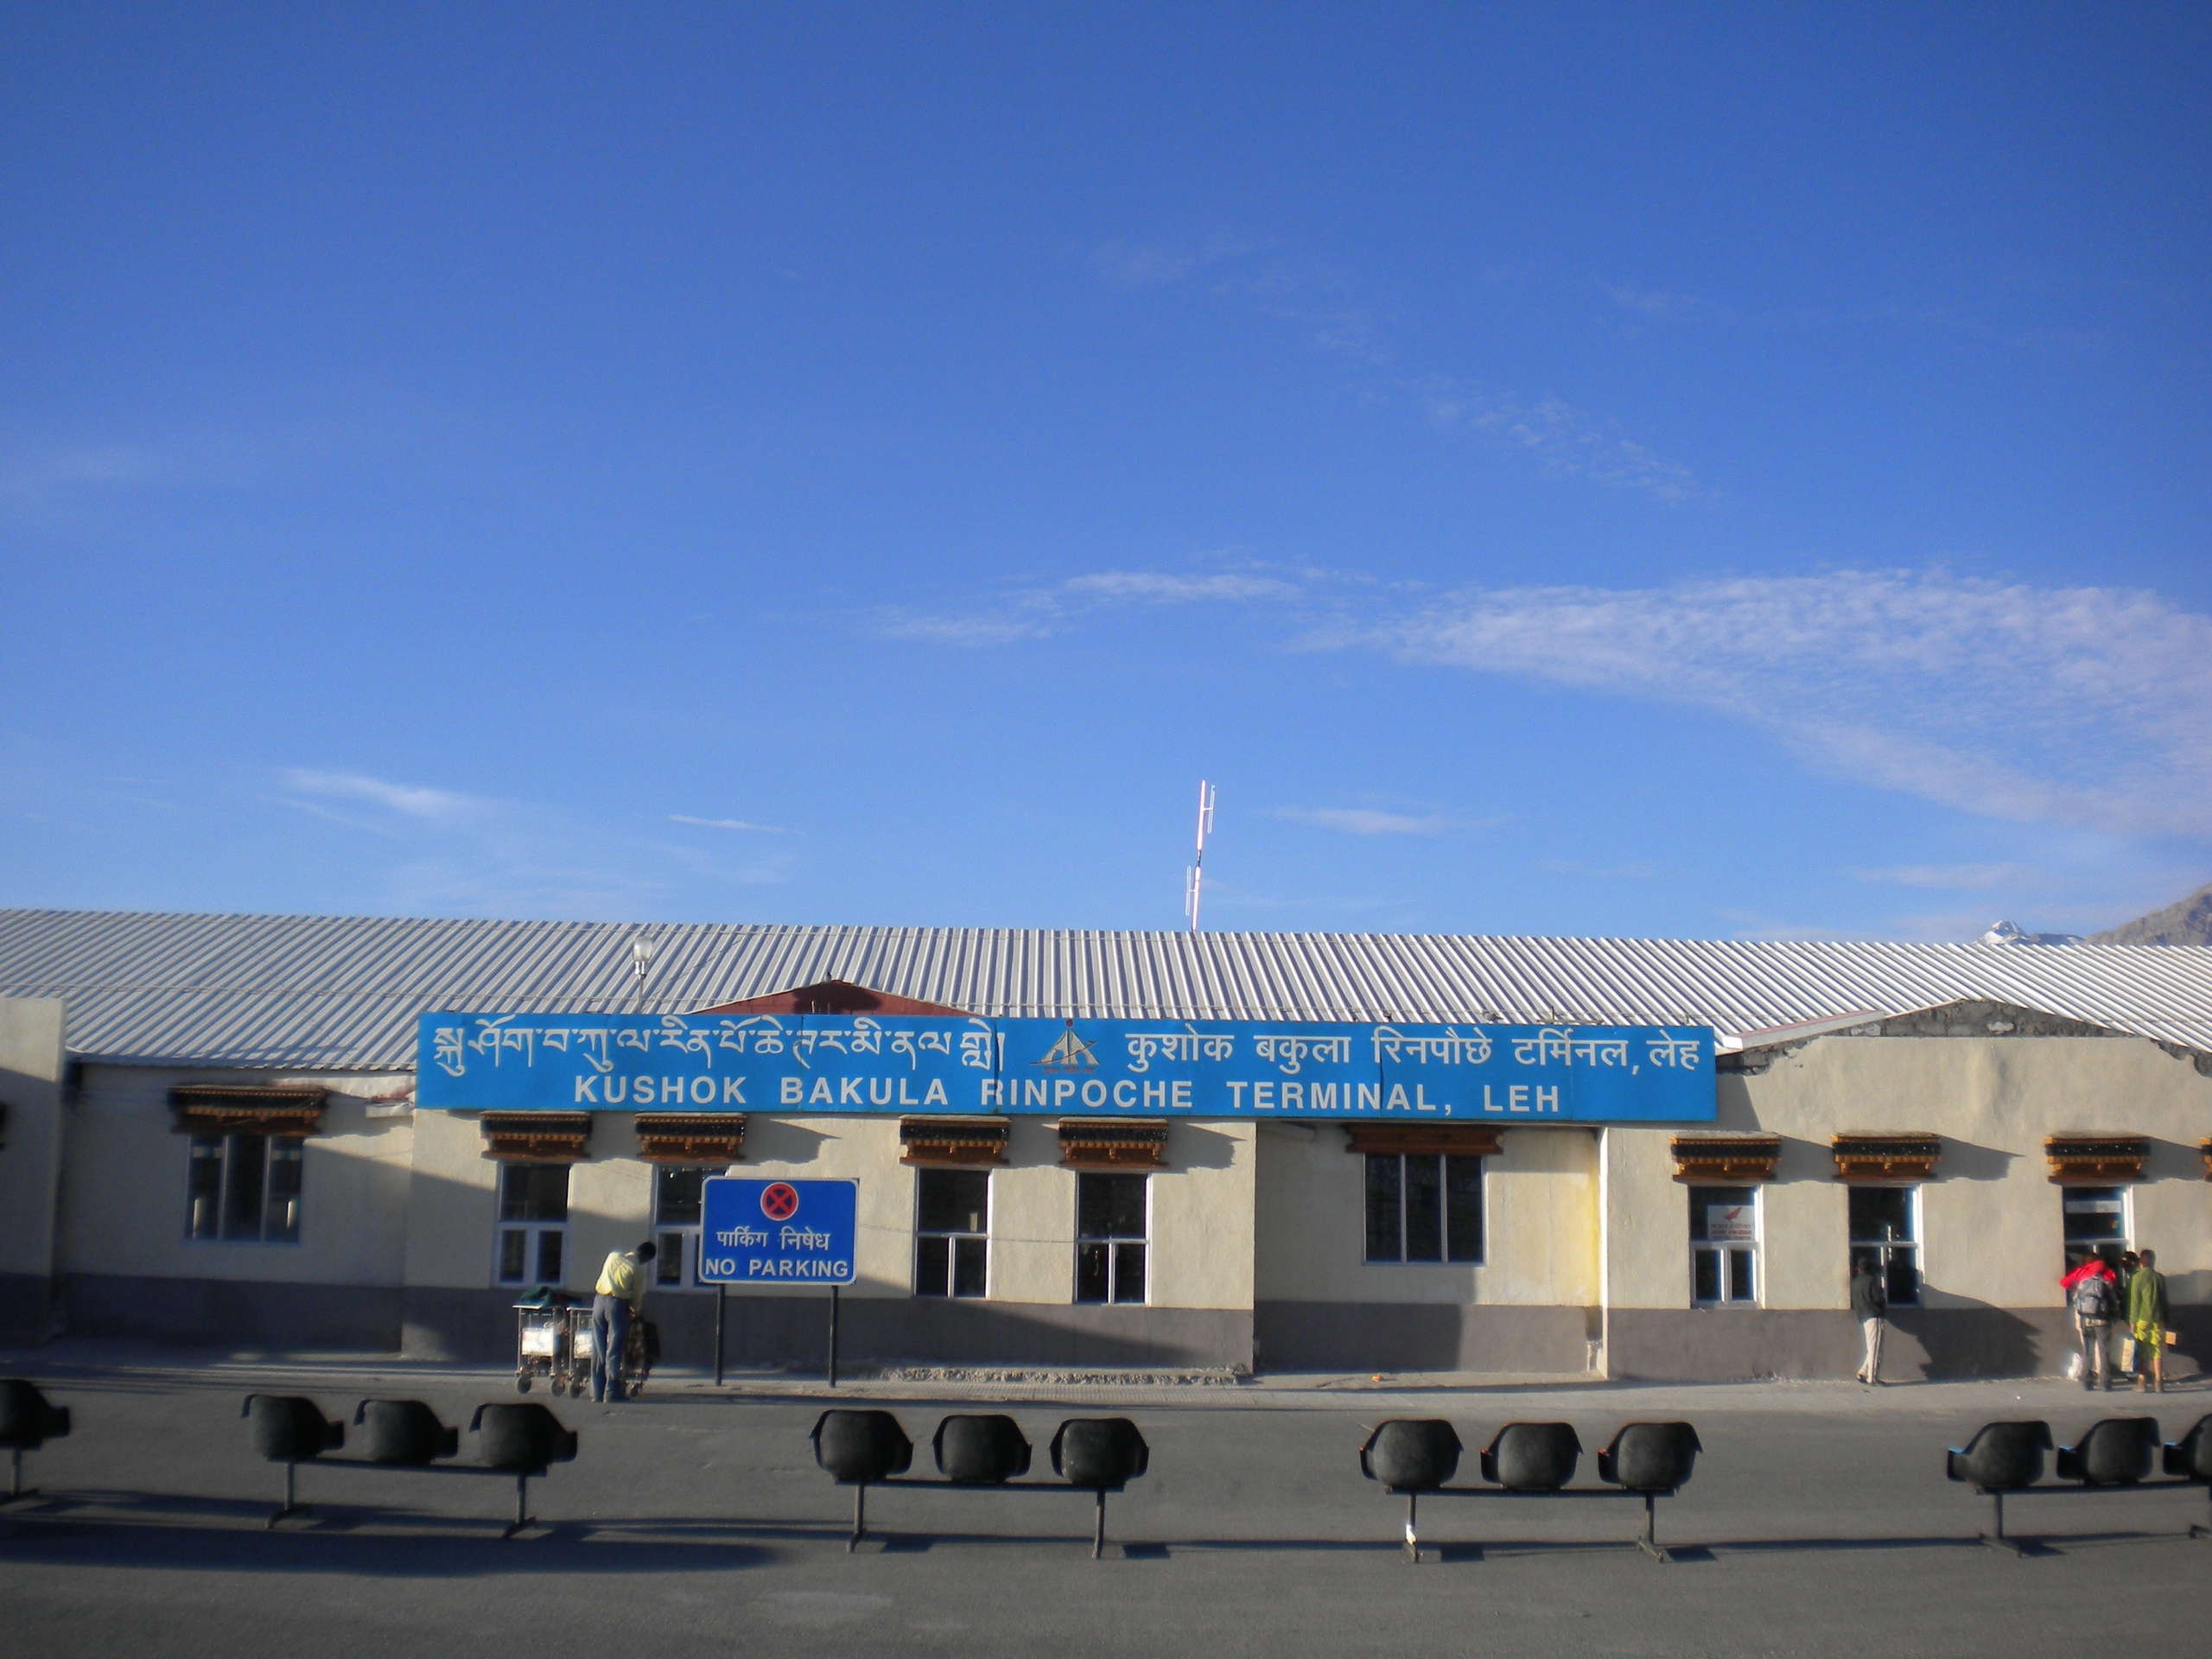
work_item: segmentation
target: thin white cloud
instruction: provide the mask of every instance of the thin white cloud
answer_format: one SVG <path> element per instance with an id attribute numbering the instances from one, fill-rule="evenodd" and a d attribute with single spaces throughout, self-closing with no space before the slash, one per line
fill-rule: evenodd
<path id="1" fill-rule="evenodd" d="M 397 911 L 575 917 L 652 914 L 704 881 L 747 887 L 787 880 L 793 861 L 782 855 L 734 864 L 689 838 L 645 835 L 580 816 L 563 807 L 478 797 L 345 772 L 294 767 L 283 774 L 283 791 L 270 798 L 359 839 L 349 844 L 363 874 L 381 884 Z M 694 818 L 677 822 L 783 833 L 739 821 Z"/>
<path id="2" fill-rule="evenodd" d="M 1469 821 L 1453 819 L 1440 815 L 1406 815 L 1367 809 L 1347 809 L 1285 807 L 1275 809 L 1273 815 L 1278 818 L 1361 836 L 1396 835 L 1434 836 L 1467 825 Z"/>
<path id="3" fill-rule="evenodd" d="M 1852 871 L 1854 877 L 1862 882 L 1896 885 L 1923 889 L 1954 891 L 1981 891 L 2035 885 L 2040 881 L 2040 873 L 2030 866 L 2011 863 L 1969 863 L 1949 865 L 1917 865 Z"/>
<path id="4" fill-rule="evenodd" d="M 1172 244 L 1147 244 L 1110 239 L 1093 251 L 1093 266 L 1110 282 L 1131 287 L 1157 287 L 1178 283 L 1217 261 L 1246 251 L 1246 245 L 1234 236 L 1219 233 L 1194 241 Z"/>
<path id="5" fill-rule="evenodd" d="M 486 804 L 462 794 L 422 786 L 395 784 L 364 775 L 296 769 L 285 772 L 286 785 L 302 795 L 327 798 L 365 802 L 407 817 L 427 820 L 448 820 L 480 810 Z"/>
<path id="6" fill-rule="evenodd" d="M 879 612 L 873 622 L 875 632 L 974 649 L 1045 639 L 1065 632 L 1085 613 L 1133 605 L 1166 606 L 1201 603 L 1244 604 L 1295 601 L 1303 592 L 1298 584 L 1275 577 L 1244 573 L 1192 575 L 1146 571 L 1112 571 L 1083 575 L 1044 586 L 1008 591 L 994 597 L 976 611 L 947 614 L 897 611 Z"/>
<path id="7" fill-rule="evenodd" d="M 1408 385 L 1433 423 L 1467 430 L 1533 454 L 1548 472 L 1580 477 L 1609 488 L 1636 490 L 1673 505 L 1705 496 L 1690 471 L 1554 395 L 1532 399 L 1472 389 L 1445 378 L 1433 376 Z"/>
<path id="8" fill-rule="evenodd" d="M 2143 592 L 2090 588 L 2052 589 L 1929 573 L 1876 572 L 1693 582 L 1661 588 L 1530 588 L 1466 591 L 1371 634 L 1406 658 L 1713 709 L 1770 731 L 1834 772 L 1993 817 L 2136 833 L 2212 834 L 2212 620 Z"/>
<path id="9" fill-rule="evenodd" d="M 724 830 L 780 835 L 788 834 L 788 830 L 783 828 L 734 819 L 716 819 L 672 813 L 669 817 L 669 822 L 686 825 Z"/>

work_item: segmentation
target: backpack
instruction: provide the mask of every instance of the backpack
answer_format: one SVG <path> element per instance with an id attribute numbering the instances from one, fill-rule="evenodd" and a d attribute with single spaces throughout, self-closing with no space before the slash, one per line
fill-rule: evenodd
<path id="1" fill-rule="evenodd" d="M 2091 1274 L 2079 1282 L 2072 1292 L 2072 1308 L 2075 1315 L 2086 1322 L 2107 1322 L 2112 1318 L 2115 1300 L 2113 1283 L 2101 1274 Z"/>

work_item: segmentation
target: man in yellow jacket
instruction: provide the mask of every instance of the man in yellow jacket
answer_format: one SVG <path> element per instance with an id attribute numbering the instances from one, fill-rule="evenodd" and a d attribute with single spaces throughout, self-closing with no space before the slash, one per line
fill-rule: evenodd
<path id="1" fill-rule="evenodd" d="M 591 1375 L 592 1396 L 594 1402 L 621 1402 L 626 1399 L 621 1375 L 623 1357 L 632 1322 L 640 1314 L 648 1287 L 646 1267 L 657 1255 L 655 1245 L 648 1240 L 631 1252 L 610 1252 L 596 1283 L 592 1321 L 593 1340 Z"/>

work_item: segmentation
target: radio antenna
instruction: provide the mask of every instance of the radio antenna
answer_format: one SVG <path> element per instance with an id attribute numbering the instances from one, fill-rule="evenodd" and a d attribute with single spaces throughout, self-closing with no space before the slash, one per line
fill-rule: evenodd
<path id="1" fill-rule="evenodd" d="M 1207 837 L 1212 827 L 1216 790 L 1202 779 L 1198 793 L 1194 862 L 1186 871 L 1185 911 L 1192 931 L 1199 931 L 1203 857 Z"/>

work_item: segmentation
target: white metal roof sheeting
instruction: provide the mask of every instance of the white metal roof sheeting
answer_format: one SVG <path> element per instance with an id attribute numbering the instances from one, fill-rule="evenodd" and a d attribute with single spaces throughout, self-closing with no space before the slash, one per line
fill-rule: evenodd
<path id="1" fill-rule="evenodd" d="M 632 941 L 655 941 L 645 1009 L 675 1013 L 835 977 L 988 1015 L 1700 1024 L 1732 1036 L 1866 1011 L 1902 1013 L 1970 997 L 2004 1001 L 2212 1052 L 2212 948 L 1550 938 L 1442 935 L 1116 931 L 538 922 L 148 913 L 0 909 L 0 995 L 63 998 L 71 1052 L 82 1058 L 304 1070 L 384 1070 L 412 1066 L 416 1015 L 429 1010 L 607 1012 L 632 1006 Z"/>

